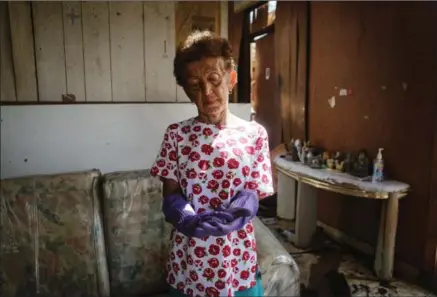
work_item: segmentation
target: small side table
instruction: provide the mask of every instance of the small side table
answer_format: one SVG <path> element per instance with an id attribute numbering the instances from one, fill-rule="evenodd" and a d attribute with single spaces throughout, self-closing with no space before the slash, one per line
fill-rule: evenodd
<path id="1" fill-rule="evenodd" d="M 387 181 L 376 183 L 365 181 L 348 174 L 327 169 L 313 169 L 299 162 L 291 162 L 280 156 L 274 160 L 278 173 L 278 202 L 277 206 L 278 216 L 285 219 L 296 219 L 295 232 L 293 240 L 296 246 L 303 248 L 309 245 L 312 237 L 316 230 L 317 218 L 317 200 L 316 189 L 320 189 L 354 197 L 358 197 L 381 200 L 382 204 L 378 237 L 374 266 L 375 273 L 381 280 L 390 280 L 393 275 L 396 231 L 397 231 L 399 199 L 406 196 L 410 186 L 404 183 L 396 181 Z"/>

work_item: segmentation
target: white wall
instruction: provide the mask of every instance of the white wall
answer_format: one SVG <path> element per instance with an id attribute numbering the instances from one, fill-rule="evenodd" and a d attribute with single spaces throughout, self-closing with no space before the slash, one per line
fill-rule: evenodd
<path id="1" fill-rule="evenodd" d="M 195 106 L 191 104 L 162 103 L 164 104 L 109 104 L 6 106 L 0 106 L 1 121 L 0 125 L 1 139 L 1 179 L 5 178 L 37 174 L 45 174 L 84 170 L 95 168 L 99 169 L 104 173 L 121 170 L 132 170 L 149 168 L 156 157 L 165 129 L 170 123 L 188 118 L 196 114 Z M 250 116 L 250 104 L 231 104 L 230 109 L 236 115 L 248 120 Z"/>

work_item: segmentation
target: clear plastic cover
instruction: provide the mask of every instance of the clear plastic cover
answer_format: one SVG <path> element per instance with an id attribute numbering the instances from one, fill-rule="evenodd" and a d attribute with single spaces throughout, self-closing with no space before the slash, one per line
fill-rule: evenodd
<path id="1" fill-rule="evenodd" d="M 112 173 L 105 175 L 101 184 L 103 191 L 99 191 L 98 179 L 101 174 L 97 171 L 10 179 L 1 181 L 0 244 L 0 293 L 1 297 L 42 296 L 96 296 L 108 297 L 111 288 L 111 296 L 131 296 L 152 295 L 165 292 L 167 288 L 164 280 L 165 272 L 165 264 L 169 253 L 171 225 L 165 222 L 161 209 L 162 203 L 162 185 L 159 180 L 150 176 L 148 170 Z M 266 296 L 299 296 L 299 271 L 294 260 L 270 231 L 258 218 L 254 222 L 258 256 Z M 105 237 L 103 236 L 102 217 L 97 193 L 103 194 L 103 210 Z"/>
<path id="2" fill-rule="evenodd" d="M 99 201 L 97 194 L 97 182 L 100 175 L 98 170 L 86 172 L 18 178 L 2 180 L 0 187 L 0 227 L 0 296 L 5 297 L 40 296 L 104 296 L 109 296 L 109 289 L 103 232 L 101 221 Z"/>
<path id="3" fill-rule="evenodd" d="M 162 184 L 157 178 L 151 177 L 148 170 L 142 171 L 132 171 L 111 173 L 104 176 L 103 185 L 103 200 L 107 247 L 110 279 L 111 279 L 111 295 L 116 296 L 142 296 L 155 293 L 165 292 L 167 288 L 165 281 L 165 270 L 167 258 L 169 254 L 171 225 L 165 222 L 162 212 Z"/>
<path id="4" fill-rule="evenodd" d="M 300 271 L 295 261 L 292 257 L 268 228 L 262 222 L 258 217 L 253 220 L 257 245 L 258 259 L 262 275 L 262 280 L 265 296 L 300 296 Z"/>

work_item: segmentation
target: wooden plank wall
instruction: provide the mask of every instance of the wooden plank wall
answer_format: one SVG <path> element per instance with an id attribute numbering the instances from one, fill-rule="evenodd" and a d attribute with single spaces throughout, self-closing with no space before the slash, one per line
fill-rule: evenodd
<path id="1" fill-rule="evenodd" d="M 105 2 L 101 1 L 87 2 L 72 1 L 66 2 L 11 2 L 0 2 L 1 61 L 0 74 L 0 102 L 54 103 L 61 102 L 185 102 L 189 99 L 183 94 L 178 94 L 173 74 L 173 61 L 177 41 L 190 33 L 190 22 L 179 21 L 186 13 L 185 4 L 165 1 L 159 2 Z M 214 30 L 220 33 L 220 23 L 228 19 L 222 15 L 223 6 L 218 1 L 195 5 L 195 13 L 202 15 L 213 14 L 216 20 Z"/>
<path id="2" fill-rule="evenodd" d="M 32 102 L 37 102 L 37 89 L 34 46 L 33 29 L 31 18 L 31 7 L 29 2 L 14 2 L 13 5 L 9 5 L 9 14 L 11 38 L 12 49 L 13 67 L 15 75 L 16 92 L 17 96 L 17 101 Z"/>
<path id="3" fill-rule="evenodd" d="M 278 2 L 276 13 L 275 38 L 275 52 L 278 80 L 279 94 L 281 102 L 282 119 L 283 143 L 287 143 L 293 138 L 307 139 L 307 124 L 306 107 L 307 103 L 308 63 L 307 57 L 308 47 L 308 3 L 304 2 L 287 2 Z"/>
<path id="4" fill-rule="evenodd" d="M 3 2 L 0 2 L 0 66 L 0 90 L 1 88 L 0 100 L 7 101 L 16 101 L 15 82 L 14 76 L 14 72 L 12 60 L 12 54 L 10 30 L 9 17 L 9 13 L 7 7 L 7 3 Z"/>
<path id="5" fill-rule="evenodd" d="M 176 3 L 176 8 L 177 12 L 175 20 L 176 34 L 176 46 L 185 40 L 191 31 L 193 23 L 192 22 L 193 17 L 200 16 L 214 19 L 213 31 L 218 34 L 220 34 L 220 26 L 221 16 L 220 18 L 221 11 L 220 6 L 220 2 L 207 1 L 203 2 L 191 1 L 184 1 Z M 181 87 L 177 86 L 177 97 L 178 101 L 187 102 L 190 101 Z"/>
<path id="6" fill-rule="evenodd" d="M 437 2 L 380 2 L 311 2 L 310 11 L 309 119 L 308 124 L 309 139 L 314 143 L 332 151 L 357 151 L 364 148 L 374 158 L 378 148 L 383 147 L 386 177 L 410 183 L 412 191 L 400 201 L 399 219 L 396 243 L 396 259 L 419 269 L 432 269 L 437 234 L 436 205 L 436 178 L 437 100 L 437 61 L 434 56 L 437 51 Z M 325 192 L 319 192 L 318 219 L 358 240 L 375 245 L 380 211 L 380 203 L 366 199 L 357 199 Z M 340 88 L 352 89 L 351 96 L 338 96 Z M 330 107 L 327 100 L 333 96 L 337 97 L 334 109 Z M 428 243 L 428 252 L 424 252 Z"/>

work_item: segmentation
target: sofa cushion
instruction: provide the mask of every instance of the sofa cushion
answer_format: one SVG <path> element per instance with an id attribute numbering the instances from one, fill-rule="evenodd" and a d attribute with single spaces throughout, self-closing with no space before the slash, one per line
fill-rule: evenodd
<path id="1" fill-rule="evenodd" d="M 3 281 L 1 296 L 77 296 L 109 296 L 109 287 L 99 203 L 97 195 L 97 181 L 100 175 L 99 171 L 93 171 L 65 174 L 26 177 L 2 180 L 0 187 L 1 202 L 0 261 L 0 281 Z"/>
<path id="2" fill-rule="evenodd" d="M 148 170 L 137 171 L 115 172 L 103 176 L 103 202 L 109 269 L 111 284 L 111 295 L 116 296 L 139 296 L 157 293 L 165 292 L 166 288 L 165 278 L 165 266 L 169 251 L 171 226 L 165 222 L 161 209 L 162 204 L 161 183 L 157 178 L 151 177 Z"/>

